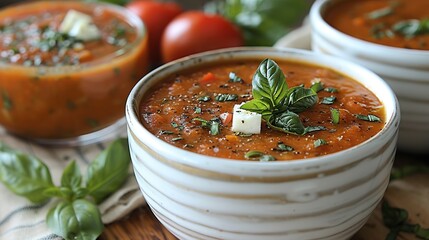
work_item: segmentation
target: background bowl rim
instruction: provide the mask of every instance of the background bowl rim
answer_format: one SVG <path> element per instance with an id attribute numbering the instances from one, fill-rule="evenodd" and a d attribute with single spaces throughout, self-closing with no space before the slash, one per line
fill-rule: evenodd
<path id="1" fill-rule="evenodd" d="M 413 56 L 429 57 L 429 50 L 408 49 L 390 46 L 371 42 L 360 39 L 342 32 L 333 27 L 325 21 L 322 16 L 327 4 L 333 4 L 336 2 L 343 1 L 345 0 L 316 0 L 313 4 L 310 10 L 309 17 L 312 27 L 316 32 L 320 32 L 327 31 L 326 36 L 330 36 L 329 39 L 337 39 L 336 42 L 342 42 L 347 44 L 345 45 L 353 45 L 354 48 L 362 50 L 364 52 L 373 52 L 375 51 L 380 52 L 391 51 L 391 54 L 405 54 Z M 316 23 L 318 27 L 322 27 L 322 30 L 315 28 Z"/>

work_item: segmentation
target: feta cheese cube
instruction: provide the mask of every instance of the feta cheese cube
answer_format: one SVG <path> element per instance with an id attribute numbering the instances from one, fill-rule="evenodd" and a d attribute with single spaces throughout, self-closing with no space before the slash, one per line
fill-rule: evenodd
<path id="1" fill-rule="evenodd" d="M 71 36 L 75 37 L 84 41 L 94 40 L 100 38 L 101 35 L 99 29 L 93 24 L 91 16 L 74 10 L 69 10 L 66 15 L 61 24 L 59 28 L 59 32 L 66 33 Z"/>
<path id="2" fill-rule="evenodd" d="M 261 125 L 262 115 L 258 113 L 251 112 L 240 108 L 242 104 L 234 105 L 233 114 L 232 127 L 232 131 L 237 132 L 239 132 L 247 134 L 260 134 L 261 130 Z"/>

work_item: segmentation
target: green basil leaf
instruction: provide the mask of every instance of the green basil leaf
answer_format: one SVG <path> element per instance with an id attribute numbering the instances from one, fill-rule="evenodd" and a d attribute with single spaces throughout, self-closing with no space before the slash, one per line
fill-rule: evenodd
<path id="1" fill-rule="evenodd" d="M 229 75 L 229 82 L 239 83 L 243 83 L 244 82 L 243 79 L 238 76 L 237 75 L 236 73 L 232 72 L 230 72 Z"/>
<path id="2" fill-rule="evenodd" d="M 317 147 L 315 148 L 322 146 L 322 145 L 326 145 L 329 143 L 325 142 L 327 141 L 323 139 L 318 139 L 314 141 L 314 147 Z"/>
<path id="3" fill-rule="evenodd" d="M 23 153 L 17 152 L 0 142 L 0 180 L 8 189 L 16 194 L 24 197 L 33 202 L 38 203 L 46 201 L 50 197 L 43 194 L 43 191 L 49 188 L 54 187 L 49 169 L 45 164 L 35 157 Z"/>
<path id="4" fill-rule="evenodd" d="M 305 128 L 302 123 L 299 117 L 299 115 L 293 112 L 288 111 L 280 114 L 271 116 L 271 117 L 267 123 L 269 127 L 283 132 L 298 135 L 302 135 L 306 133 Z"/>
<path id="5" fill-rule="evenodd" d="M 357 114 L 355 115 L 358 119 L 371 122 L 381 122 L 381 119 L 377 116 L 371 114 L 367 115 Z"/>
<path id="6" fill-rule="evenodd" d="M 383 221 L 385 225 L 389 228 L 394 228 L 403 223 L 407 221 L 408 217 L 408 213 L 406 210 L 398 208 L 394 208 L 389 205 L 387 201 L 382 202 L 382 209 Z"/>
<path id="7" fill-rule="evenodd" d="M 325 130 L 327 129 L 323 126 L 309 126 L 305 128 L 305 132 L 304 134 L 312 132 Z"/>
<path id="8" fill-rule="evenodd" d="M 407 37 L 413 37 L 417 35 L 424 34 L 428 34 L 429 32 L 429 18 L 427 19 L 421 19 L 423 20 L 413 19 L 401 21 L 393 25 L 392 28 L 393 31 L 401 34 Z"/>
<path id="9" fill-rule="evenodd" d="M 303 87 L 299 86 L 298 86 L 288 90 L 287 97 L 285 103 L 287 106 L 288 110 L 296 113 L 300 113 L 313 106 L 318 102 L 318 97 L 316 92 L 310 89 L 307 89 Z"/>
<path id="10" fill-rule="evenodd" d="M 314 82 L 310 88 L 312 90 L 317 93 L 320 91 L 322 91 L 324 88 L 323 84 L 320 80 L 315 82 Z"/>
<path id="11" fill-rule="evenodd" d="M 239 108 L 242 109 L 249 111 L 254 112 L 261 114 L 263 119 L 266 120 L 268 120 L 272 114 L 270 103 L 259 99 L 252 99 L 252 100 L 245 103 Z"/>
<path id="12" fill-rule="evenodd" d="M 48 227 L 53 230 L 54 233 L 66 239 L 87 240 L 94 240 L 101 235 L 104 227 L 101 219 L 101 215 L 96 204 L 84 199 L 79 199 L 72 202 L 61 202 L 48 212 L 46 220 Z"/>
<path id="13" fill-rule="evenodd" d="M 215 101 L 221 102 L 232 101 L 237 101 L 238 99 L 238 95 L 236 94 L 217 94 L 215 98 Z"/>
<path id="14" fill-rule="evenodd" d="M 276 160 L 273 156 L 262 153 L 264 152 L 256 151 L 250 151 L 245 154 L 245 158 L 249 160 L 258 160 L 262 162 L 274 161 Z"/>
<path id="15" fill-rule="evenodd" d="M 331 105 L 336 101 L 336 97 L 334 96 L 330 96 L 332 97 L 324 97 L 321 102 L 321 104 Z"/>
<path id="16" fill-rule="evenodd" d="M 261 62 L 253 78 L 252 83 L 252 94 L 254 99 L 259 99 L 265 102 L 270 102 L 270 110 L 282 104 L 283 100 L 286 96 L 288 92 L 287 90 L 288 88 L 285 77 L 282 71 L 275 61 L 270 59 L 266 59 Z"/>
<path id="17" fill-rule="evenodd" d="M 108 148 L 101 152 L 93 162 L 88 166 L 88 175 L 87 188 L 91 196 L 95 199 L 96 203 L 100 203 L 102 201 L 109 195 L 114 192 L 127 180 L 130 162 L 130 154 L 128 148 L 128 142 L 126 138 L 121 138 L 111 143 Z"/>
<path id="18" fill-rule="evenodd" d="M 294 150 L 294 148 L 290 146 L 283 143 L 284 142 L 279 142 L 276 148 L 271 149 L 273 150 L 283 152 L 289 152 Z"/>
<path id="19" fill-rule="evenodd" d="M 332 108 L 330 109 L 331 115 L 331 120 L 333 124 L 339 124 L 340 120 L 340 111 L 338 109 Z"/>
<path id="20" fill-rule="evenodd" d="M 338 91 L 338 89 L 331 87 L 328 87 L 324 88 L 325 93 L 326 92 L 333 93 L 337 93 Z"/>
<path id="21" fill-rule="evenodd" d="M 82 177 L 80 170 L 75 161 L 71 161 L 66 167 L 63 172 L 61 179 L 61 186 L 64 187 L 68 187 L 73 190 L 78 188 L 81 187 Z"/>

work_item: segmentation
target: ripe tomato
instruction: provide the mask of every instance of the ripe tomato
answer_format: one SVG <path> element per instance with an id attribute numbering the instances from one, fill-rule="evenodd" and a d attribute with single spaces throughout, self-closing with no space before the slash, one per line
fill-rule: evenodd
<path id="1" fill-rule="evenodd" d="M 217 49 L 231 47 L 235 47 L 243 45 L 243 38 L 241 33 L 237 27 L 220 15 L 208 14 L 201 11 L 190 11 L 181 14 L 171 21 L 166 28 L 162 37 L 161 48 L 163 62 L 168 62 L 181 57 L 200 52 Z"/>
<path id="2" fill-rule="evenodd" d="M 172 19 L 178 15 L 183 11 L 181 7 L 176 3 L 172 2 L 163 2 L 149 1 L 135 0 L 126 5 L 129 10 L 137 14 L 143 21 L 146 27 L 148 33 L 149 47 L 149 54 L 151 62 L 155 65 L 160 64 L 161 57 L 160 44 L 162 35 L 165 28 Z"/>

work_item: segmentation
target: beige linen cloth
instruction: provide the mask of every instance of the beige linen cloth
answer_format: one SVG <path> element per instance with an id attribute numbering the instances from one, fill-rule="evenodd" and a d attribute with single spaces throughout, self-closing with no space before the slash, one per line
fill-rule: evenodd
<path id="1" fill-rule="evenodd" d="M 61 239 L 46 227 L 45 218 L 46 214 L 55 204 L 55 199 L 43 204 L 33 204 L 25 198 L 16 195 L 10 191 L 0 182 L 0 240 L 42 240 Z M 9 146 L 20 151 L 36 156 L 41 160 L 49 167 L 54 183 L 59 185 L 62 172 L 65 167 L 70 161 L 75 160 L 80 167 L 82 174 L 86 176 L 87 165 L 114 139 L 120 137 L 126 137 L 126 127 L 124 126 L 110 134 L 109 140 L 90 145 L 79 147 L 73 147 L 51 148 L 43 146 L 10 135 L 0 128 L 0 140 Z M 140 191 L 131 168 L 127 182 L 116 192 L 99 205 L 102 216 L 102 220 L 105 224 L 110 223 L 123 217 L 136 208 L 144 204 L 145 201 Z"/>

